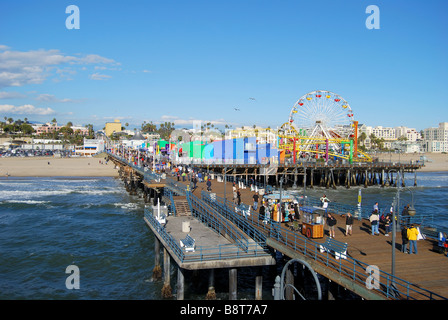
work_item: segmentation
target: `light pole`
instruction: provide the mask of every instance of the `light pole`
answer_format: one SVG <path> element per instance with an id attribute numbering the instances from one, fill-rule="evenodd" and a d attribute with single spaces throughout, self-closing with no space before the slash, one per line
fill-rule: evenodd
<path id="1" fill-rule="evenodd" d="M 227 167 L 225 165 L 224 170 L 224 206 L 226 206 L 226 182 L 227 178 L 226 180 Z"/>
<path id="2" fill-rule="evenodd" d="M 412 206 L 408 212 L 410 216 L 414 216 L 416 214 L 416 210 L 414 208 L 414 200 L 413 193 L 408 187 L 404 187 L 401 186 L 404 179 L 403 174 L 403 172 L 401 172 L 397 171 L 398 175 L 401 179 L 401 183 L 399 178 L 398 180 L 397 178 L 397 190 L 395 202 L 395 207 L 392 214 L 392 268 L 391 272 L 392 276 L 395 276 L 395 251 L 396 229 L 396 211 L 397 213 L 400 207 L 400 192 L 402 188 L 404 188 L 410 191 L 411 193 L 412 202 Z"/>

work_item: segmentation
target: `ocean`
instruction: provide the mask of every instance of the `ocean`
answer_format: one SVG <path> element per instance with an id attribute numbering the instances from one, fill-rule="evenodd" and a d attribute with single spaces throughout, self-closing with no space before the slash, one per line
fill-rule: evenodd
<path id="1" fill-rule="evenodd" d="M 0 184 L 0 299 L 79 300 L 95 299 L 110 300 L 160 300 L 163 281 L 152 281 L 152 272 L 154 265 L 154 236 L 143 220 L 145 203 L 141 197 L 128 195 L 121 180 L 109 177 L 91 178 L 71 178 L 65 177 L 43 178 L 28 178 L 2 177 Z M 448 172 L 430 173 L 420 172 L 417 177 L 417 187 L 413 187 L 413 175 L 406 176 L 406 184 L 412 191 L 403 188 L 400 196 L 402 204 L 410 203 L 412 194 L 417 214 L 432 215 L 435 223 L 448 227 Z M 306 189 L 306 194 L 311 197 L 319 197 L 324 193 L 334 202 L 357 205 L 358 188 L 318 189 Z M 396 193 L 396 188 L 370 187 L 362 190 L 363 205 L 372 206 L 377 200 L 381 208 L 389 208 Z M 186 273 L 185 298 L 194 300 L 203 299 L 207 291 L 206 277 L 191 273 Z M 243 268 L 238 271 L 238 299 L 254 299 L 254 270 Z M 275 277 L 281 273 L 281 267 L 264 267 L 263 271 L 263 299 L 272 299 L 272 288 Z M 227 272 L 222 270 L 215 274 L 217 299 L 228 299 Z M 73 274 L 65 269 L 74 265 L 79 271 L 79 289 L 66 285 Z M 171 269 L 171 284 L 174 294 L 177 270 L 172 262 Z"/>

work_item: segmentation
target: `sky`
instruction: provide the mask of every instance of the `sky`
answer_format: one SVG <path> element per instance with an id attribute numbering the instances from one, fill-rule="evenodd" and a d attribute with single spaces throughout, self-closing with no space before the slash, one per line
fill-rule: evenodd
<path id="1" fill-rule="evenodd" d="M 128 128 L 139 127 L 144 121 L 158 124 L 168 121 L 180 128 L 191 128 L 194 121 L 211 122 L 217 127 L 268 126 L 275 128 L 287 122 L 292 108 L 299 98 L 314 90 L 328 90 L 339 95 L 348 102 L 357 121 L 362 124 L 387 127 L 404 126 L 421 130 L 447 121 L 448 73 L 448 1 L 444 0 L 230 0 L 163 0 L 90 1 L 78 0 L 0 0 L 0 120 L 5 117 L 46 123 L 56 118 L 59 124 L 93 124 L 96 129 L 102 129 L 106 123 L 117 119 L 129 124 Z M 370 29 L 365 25 L 374 12 L 366 12 L 368 5 L 376 5 L 379 10 L 379 29 Z M 66 20 L 73 22 L 72 11 L 65 12 L 71 4 L 79 8 L 79 29 L 67 29 Z"/>

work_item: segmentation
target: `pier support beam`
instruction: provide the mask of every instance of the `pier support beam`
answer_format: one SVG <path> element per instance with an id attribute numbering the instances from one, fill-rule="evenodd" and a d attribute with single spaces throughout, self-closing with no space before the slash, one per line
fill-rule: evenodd
<path id="1" fill-rule="evenodd" d="M 170 283 L 170 256 L 165 247 L 164 250 L 164 284 L 162 290 L 162 297 L 165 298 L 171 298 L 172 296 L 172 291 Z"/>
<path id="2" fill-rule="evenodd" d="M 255 281 L 255 300 L 262 300 L 262 272 L 261 267 L 258 267 L 258 269 Z"/>
<path id="3" fill-rule="evenodd" d="M 184 287 L 185 289 L 184 283 L 185 285 L 184 276 L 184 269 L 183 269 L 180 267 L 178 267 L 177 280 L 177 300 L 184 300 Z"/>
<path id="4" fill-rule="evenodd" d="M 208 291 L 206 295 L 206 300 L 214 300 L 216 299 L 215 286 L 215 271 L 214 269 L 210 269 L 209 272 Z"/>
<path id="5" fill-rule="evenodd" d="M 294 296 L 294 291 L 292 287 L 294 286 L 294 278 L 291 270 L 287 268 L 285 278 L 286 285 L 290 285 L 285 290 L 285 300 L 293 300 Z"/>
<path id="6" fill-rule="evenodd" d="M 229 271 L 229 300 L 237 300 L 237 269 L 235 268 L 231 268 Z"/>
<path id="7" fill-rule="evenodd" d="M 162 277 L 162 270 L 160 264 L 160 241 L 155 237 L 154 241 L 155 253 L 155 266 L 153 270 L 153 280 L 156 281 L 161 279 Z"/>

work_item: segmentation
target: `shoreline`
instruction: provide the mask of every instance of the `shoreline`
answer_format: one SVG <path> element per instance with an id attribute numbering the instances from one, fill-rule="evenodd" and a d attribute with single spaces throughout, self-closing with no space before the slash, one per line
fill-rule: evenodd
<path id="1" fill-rule="evenodd" d="M 381 162 L 398 162 L 407 163 L 419 161 L 420 156 L 424 156 L 431 161 L 425 161 L 425 165 L 420 169 L 416 172 L 444 172 L 448 171 L 448 154 L 436 153 L 411 153 L 407 154 L 385 153 L 371 155 L 373 158 L 377 158 Z"/>

